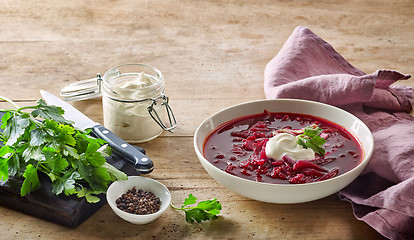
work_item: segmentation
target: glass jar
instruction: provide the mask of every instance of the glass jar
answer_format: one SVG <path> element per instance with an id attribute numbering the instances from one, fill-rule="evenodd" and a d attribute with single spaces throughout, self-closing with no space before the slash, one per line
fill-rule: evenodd
<path id="1" fill-rule="evenodd" d="M 159 136 L 165 130 L 173 132 L 177 125 L 173 112 L 168 103 L 168 97 L 164 94 L 165 86 L 163 75 L 159 70 L 152 66 L 141 64 L 124 64 L 110 69 L 105 73 L 101 80 L 100 88 L 101 86 L 104 121 L 104 126 L 123 139 L 128 142 L 137 143 L 149 141 Z M 169 122 L 166 126 L 165 122 Z"/>

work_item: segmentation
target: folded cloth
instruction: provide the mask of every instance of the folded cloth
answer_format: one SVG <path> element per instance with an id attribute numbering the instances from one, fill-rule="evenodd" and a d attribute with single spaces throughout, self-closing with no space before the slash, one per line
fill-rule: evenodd
<path id="1" fill-rule="evenodd" d="M 351 184 L 339 192 L 339 198 L 351 202 L 355 216 L 368 224 L 384 236 L 393 239 L 414 239 L 414 118 L 408 114 L 413 109 L 412 88 L 392 85 L 395 81 L 408 79 L 411 75 L 405 75 L 395 71 L 387 70 L 379 70 L 371 74 L 367 74 L 353 66 L 348 62 L 325 41 L 304 27 L 297 27 L 276 56 L 267 64 L 264 75 L 264 91 L 267 99 L 284 98 L 293 98 L 317 101 L 333 105 L 341 108 L 350 112 L 362 120 L 372 131 L 375 143 L 374 152 L 370 161 L 363 173 Z"/>

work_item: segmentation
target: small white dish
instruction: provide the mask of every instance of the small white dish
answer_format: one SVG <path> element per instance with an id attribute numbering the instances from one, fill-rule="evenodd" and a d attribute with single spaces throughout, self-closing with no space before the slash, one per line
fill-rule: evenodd
<path id="1" fill-rule="evenodd" d="M 109 205 L 116 214 L 121 218 L 131 223 L 136 224 L 145 224 L 150 223 L 157 219 L 161 214 L 167 210 L 171 202 L 171 196 L 170 192 L 166 186 L 159 182 L 150 178 L 138 176 L 129 176 L 127 180 L 119 180 L 114 182 L 109 186 L 106 197 Z M 161 202 L 160 210 L 155 213 L 151 214 L 143 215 L 133 214 L 125 212 L 119 209 L 116 204 L 116 200 L 123 194 L 132 189 L 135 186 L 136 190 L 143 189 L 141 190 L 152 192 L 155 196 L 159 198 Z"/>
<path id="2" fill-rule="evenodd" d="M 372 134 L 366 125 L 359 119 L 353 115 L 339 108 L 325 104 L 306 100 L 288 99 L 278 99 L 274 100 L 261 100 L 248 102 L 232 106 L 222 110 L 210 116 L 201 123 L 197 129 L 194 136 L 194 147 L 199 160 L 207 172 L 218 182 L 230 190 L 241 195 L 255 200 L 272 203 L 298 203 L 311 201 L 325 197 L 334 193 L 345 187 L 358 177 L 368 163 L 373 152 L 374 142 Z M 355 136 L 360 141 L 363 150 L 364 156 L 360 164 L 353 169 L 343 174 L 324 181 L 302 184 L 273 184 L 253 181 L 229 174 L 215 166 L 204 157 L 203 150 L 204 142 L 211 132 L 217 127 L 231 120 L 244 116 L 262 113 L 265 109 L 270 112 L 282 112 L 307 114 L 319 117 L 330 121 L 342 126 Z"/>

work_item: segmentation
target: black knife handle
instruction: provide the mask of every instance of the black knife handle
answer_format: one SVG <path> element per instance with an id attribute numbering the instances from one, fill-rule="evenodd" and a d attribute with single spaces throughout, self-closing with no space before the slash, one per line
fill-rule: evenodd
<path id="1" fill-rule="evenodd" d="M 108 142 L 109 146 L 114 150 L 120 155 L 126 158 L 126 160 L 134 164 L 137 172 L 141 174 L 147 174 L 153 171 L 154 165 L 151 159 L 149 158 L 140 151 L 113 133 L 108 129 L 101 125 L 96 126 L 92 127 L 92 131 L 100 138 Z"/>

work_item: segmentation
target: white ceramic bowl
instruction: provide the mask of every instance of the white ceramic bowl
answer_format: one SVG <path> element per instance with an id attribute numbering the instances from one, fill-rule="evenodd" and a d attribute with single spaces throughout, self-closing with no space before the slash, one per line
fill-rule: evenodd
<path id="1" fill-rule="evenodd" d="M 167 210 L 171 202 L 171 196 L 170 192 L 166 186 L 159 182 L 150 178 L 138 176 L 129 176 L 127 180 L 119 180 L 112 183 L 108 188 L 106 197 L 108 203 L 112 209 L 118 216 L 127 221 L 134 224 L 146 224 L 151 222 L 158 218 L 163 212 Z M 138 190 L 141 189 L 145 191 L 149 191 L 159 198 L 161 202 L 160 210 L 155 213 L 146 215 L 140 215 L 128 213 L 121 210 L 116 206 L 116 201 L 121 195 L 125 193 L 134 187 Z"/>
<path id="2" fill-rule="evenodd" d="M 261 100 L 244 103 L 233 106 L 220 111 L 209 117 L 200 124 L 195 133 L 194 138 L 194 145 L 195 151 L 201 163 L 207 172 L 218 182 L 234 192 L 254 200 L 273 203 L 297 203 L 310 201 L 322 198 L 332 194 L 340 190 L 349 184 L 359 175 L 369 162 L 373 151 L 374 143 L 372 134 L 366 125 L 360 120 L 353 115 L 341 109 L 329 105 L 311 101 L 291 99 L 277 99 L 275 100 Z M 252 181 L 229 174 L 210 163 L 203 155 L 203 145 L 208 135 L 216 128 L 222 124 L 239 117 L 255 114 L 263 113 L 264 109 L 270 112 L 281 112 L 306 114 L 316 116 L 330 121 L 344 127 L 358 139 L 362 145 L 364 157 L 360 164 L 353 169 L 343 174 L 324 181 L 304 184 L 272 184 Z"/>

